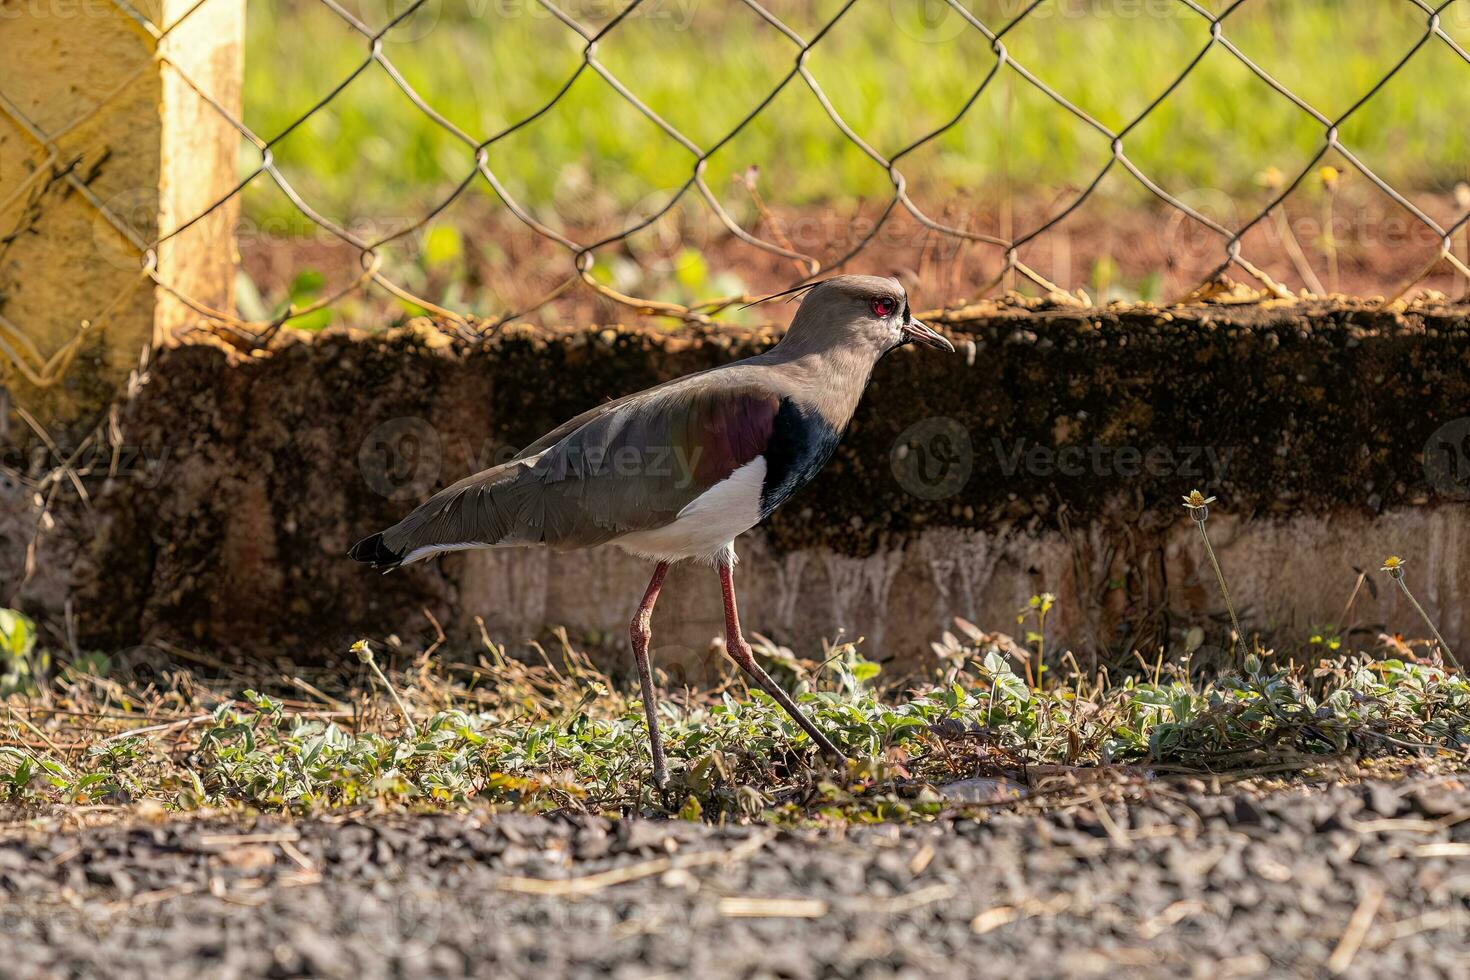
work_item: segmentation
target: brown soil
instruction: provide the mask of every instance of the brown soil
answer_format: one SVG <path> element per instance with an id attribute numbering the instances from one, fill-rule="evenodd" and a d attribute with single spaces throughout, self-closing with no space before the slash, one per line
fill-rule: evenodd
<path id="1" fill-rule="evenodd" d="M 1293 201 L 1282 217 L 1260 221 L 1242 240 L 1242 255 L 1294 293 L 1302 289 L 1366 297 L 1392 295 L 1411 282 L 1439 252 L 1435 234 L 1393 202 L 1358 189 L 1341 195 L 1330 212 L 1321 201 Z M 1194 289 L 1225 261 L 1223 238 L 1164 205 L 1126 206 L 1094 200 L 1018 251 L 1024 264 L 1063 289 L 1083 288 L 1094 302 L 1118 298 L 1171 302 Z M 388 276 L 433 301 L 489 315 L 529 309 L 573 273 L 569 251 L 532 233 L 510 215 L 477 201 L 454 213 L 454 222 L 465 237 L 467 259 L 457 300 L 447 298 L 449 279 L 418 267 L 415 236 L 384 249 Z M 602 269 L 621 262 L 620 290 L 648 298 L 713 299 L 718 292 L 709 284 L 671 290 L 672 270 L 687 249 L 700 254 L 711 273 L 732 272 L 751 294 L 787 288 L 803 274 L 793 262 L 743 243 L 722 229 L 702 210 L 681 207 L 646 231 L 597 253 Z M 947 305 L 1016 288 L 1033 295 L 1044 290 L 1014 273 L 986 293 L 980 289 L 1000 277 L 1005 256 L 998 246 L 960 240 L 925 229 L 900 207 L 843 271 L 895 274 L 904 279 L 922 307 Z M 245 269 L 267 296 L 283 297 L 286 284 L 304 268 L 321 271 L 333 287 L 348 284 L 362 272 L 357 251 L 326 235 L 304 237 L 241 235 L 240 249 Z M 790 242 L 828 267 L 852 250 L 882 212 L 876 203 L 786 210 L 751 224 L 761 238 Z M 961 197 L 929 212 L 946 224 L 1001 237 L 1018 238 L 1056 214 L 1068 198 L 1015 204 L 1003 215 L 993 202 Z M 528 315 L 534 323 L 634 323 L 636 313 L 581 287 Z M 379 290 L 362 306 L 343 308 L 354 328 L 403 318 L 403 308 Z M 1221 195 L 1224 211 L 1204 199 L 1193 203 L 1229 227 L 1244 225 L 1260 202 L 1239 202 Z M 1418 287 L 1462 297 L 1470 284 L 1444 263 Z M 1450 195 L 1414 195 L 1415 205 L 1447 224 L 1459 211 Z M 624 226 L 622 217 L 568 230 L 579 242 L 596 240 Z M 1467 257 L 1464 231 L 1456 236 L 1456 254 Z M 1235 266 L 1229 274 L 1246 279 L 1246 272 Z M 1329 220 L 1335 246 L 1323 234 Z"/>

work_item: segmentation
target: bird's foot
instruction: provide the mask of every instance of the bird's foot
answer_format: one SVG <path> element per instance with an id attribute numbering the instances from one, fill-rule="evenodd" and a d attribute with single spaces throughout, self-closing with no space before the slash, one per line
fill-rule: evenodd
<path id="1" fill-rule="evenodd" d="M 799 716 L 798 720 L 821 752 L 830 762 L 837 766 L 845 769 L 849 760 L 821 730 L 803 716 Z"/>
<path id="2" fill-rule="evenodd" d="M 657 797 L 664 810 L 671 814 L 678 811 L 682 805 L 681 795 L 677 792 L 666 774 L 654 774 L 654 786 Z"/>

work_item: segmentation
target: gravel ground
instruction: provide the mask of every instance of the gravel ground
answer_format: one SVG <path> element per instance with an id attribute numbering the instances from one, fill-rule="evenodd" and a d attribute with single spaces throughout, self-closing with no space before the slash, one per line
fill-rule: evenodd
<path id="1" fill-rule="evenodd" d="M 1161 787 L 1136 802 L 1082 804 L 1047 812 L 981 811 L 977 817 L 817 832 L 650 821 L 478 814 L 257 820 L 130 818 L 87 828 L 12 824 L 0 840 L 0 974 L 6 977 L 515 976 L 1089 976 L 1470 976 L 1470 785 L 1461 779 L 1420 777 L 1406 782 L 1216 795 Z"/>

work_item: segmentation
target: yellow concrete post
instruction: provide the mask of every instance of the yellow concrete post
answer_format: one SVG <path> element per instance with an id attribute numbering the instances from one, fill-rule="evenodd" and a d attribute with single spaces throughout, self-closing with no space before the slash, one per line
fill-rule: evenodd
<path id="1" fill-rule="evenodd" d="M 227 195 L 236 183 L 239 135 L 229 117 L 239 118 L 245 0 L 53 0 L 0 0 L 0 381 L 12 402 L 48 425 L 89 424 L 97 420 L 146 346 L 164 344 L 198 316 L 157 283 L 163 283 L 207 308 L 228 311 L 232 304 L 234 201 L 167 241 L 158 240 Z"/>

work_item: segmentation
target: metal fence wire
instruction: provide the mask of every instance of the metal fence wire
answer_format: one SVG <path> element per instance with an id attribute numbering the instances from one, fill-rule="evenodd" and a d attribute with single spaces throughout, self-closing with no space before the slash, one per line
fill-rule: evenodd
<path id="1" fill-rule="evenodd" d="M 531 312 L 579 284 L 641 313 L 704 322 L 722 310 L 755 296 L 721 296 L 688 306 L 623 294 L 592 276 L 597 254 L 652 225 L 689 195 L 696 194 L 730 234 L 750 247 L 792 260 L 811 278 L 841 268 L 862 252 L 900 208 L 930 232 L 998 250 L 1003 259 L 1003 273 L 977 294 L 995 289 L 1007 275 L 1024 277 L 1045 292 L 1062 289 L 1019 259 L 1019 250 L 1069 217 L 1115 168 L 1121 168 L 1159 201 L 1220 239 L 1219 265 L 1204 283 L 1235 266 L 1275 297 L 1292 295 L 1243 253 L 1242 239 L 1289 198 L 1332 151 L 1439 240 L 1438 254 L 1385 300 L 1391 303 L 1447 263 L 1469 279 L 1470 269 L 1452 250 L 1453 237 L 1470 219 L 1470 208 L 1446 227 L 1367 166 L 1343 141 L 1339 130 L 1429 45 L 1443 45 L 1468 65 L 1470 55 L 1442 26 L 1441 17 L 1457 0 L 1431 5 L 1423 0 L 1402 0 L 1423 15 L 1423 33 L 1343 112 L 1329 117 L 1260 66 L 1232 42 L 1227 27 L 1244 0 L 1213 13 L 1193 0 L 1176 0 L 1198 24 L 1201 45 L 1192 59 L 1127 123 L 1114 130 L 1072 102 L 1009 53 L 1006 36 L 1050 0 L 1031 0 L 1009 22 L 988 25 L 958 0 L 942 0 L 988 43 L 994 61 L 978 68 L 974 86 L 957 113 L 888 158 L 843 118 L 808 66 L 832 31 L 859 6 L 859 0 L 848 0 L 810 36 L 801 34 L 756 0 L 736 0 L 790 41 L 791 67 L 722 137 L 703 146 L 669 123 L 598 58 L 598 47 L 648 0 L 630 0 L 607 23 L 594 31 L 549 0 L 534 0 L 581 42 L 581 61 L 558 89 L 535 110 L 490 135 L 470 133 L 451 122 L 417 91 L 384 51 L 384 39 L 431 1 L 413 0 L 384 25 L 372 27 L 334 0 L 318 0 L 361 38 L 363 58 L 345 78 L 282 130 L 266 138 L 254 132 L 199 85 L 169 55 L 168 37 L 211 0 L 200 0 L 170 24 L 158 24 L 126 0 L 109 0 L 122 14 L 135 20 L 154 40 L 154 59 L 176 74 L 258 151 L 259 161 L 224 197 L 148 242 L 114 214 L 69 167 L 56 142 L 126 88 L 126 80 L 111 95 L 57 131 L 45 132 L 0 90 L 0 110 L 36 142 L 46 159 L 10 199 L 42 180 L 63 180 L 137 250 L 142 275 L 195 311 L 205 323 L 263 345 L 290 319 L 321 309 L 371 284 L 429 311 L 463 332 L 479 333 Z M 1011 237 L 998 237 L 948 225 L 928 215 L 911 197 L 902 164 L 911 154 L 959 124 L 1003 72 L 1011 72 L 1077 119 L 1109 148 L 1105 164 L 1044 221 Z M 1284 180 L 1263 207 L 1237 227 L 1227 227 L 1162 188 L 1128 156 L 1128 137 L 1178 88 L 1214 48 L 1221 48 L 1321 129 L 1320 147 L 1300 171 Z M 615 234 L 579 242 L 539 219 L 510 192 L 490 162 L 492 146 L 549 112 L 588 71 L 650 121 L 689 159 L 688 177 L 659 209 L 632 219 Z M 276 165 L 273 151 L 281 142 L 340 95 L 360 74 L 382 71 L 421 113 L 473 153 L 474 164 L 447 195 L 416 221 L 380 238 L 361 237 L 317 212 Z M 721 203 L 705 179 L 709 158 L 744 130 L 791 85 L 804 86 L 843 137 L 885 171 L 893 188 L 878 217 L 846 253 L 827 265 L 795 249 L 776 229 L 772 241 L 742 226 Z M 159 248 L 262 180 L 273 181 L 303 216 L 359 253 L 362 273 L 342 289 L 265 322 L 243 320 L 198 301 L 173 286 L 159 263 Z M 383 273 L 382 248 L 426 226 L 482 179 L 517 220 L 568 253 L 567 278 L 536 303 L 478 322 L 415 294 Z M 0 347 L 35 384 L 50 384 L 64 372 L 87 328 L 65 349 L 43 358 L 19 327 L 0 316 Z M 90 328 L 104 322 L 107 311 L 100 311 Z"/>

